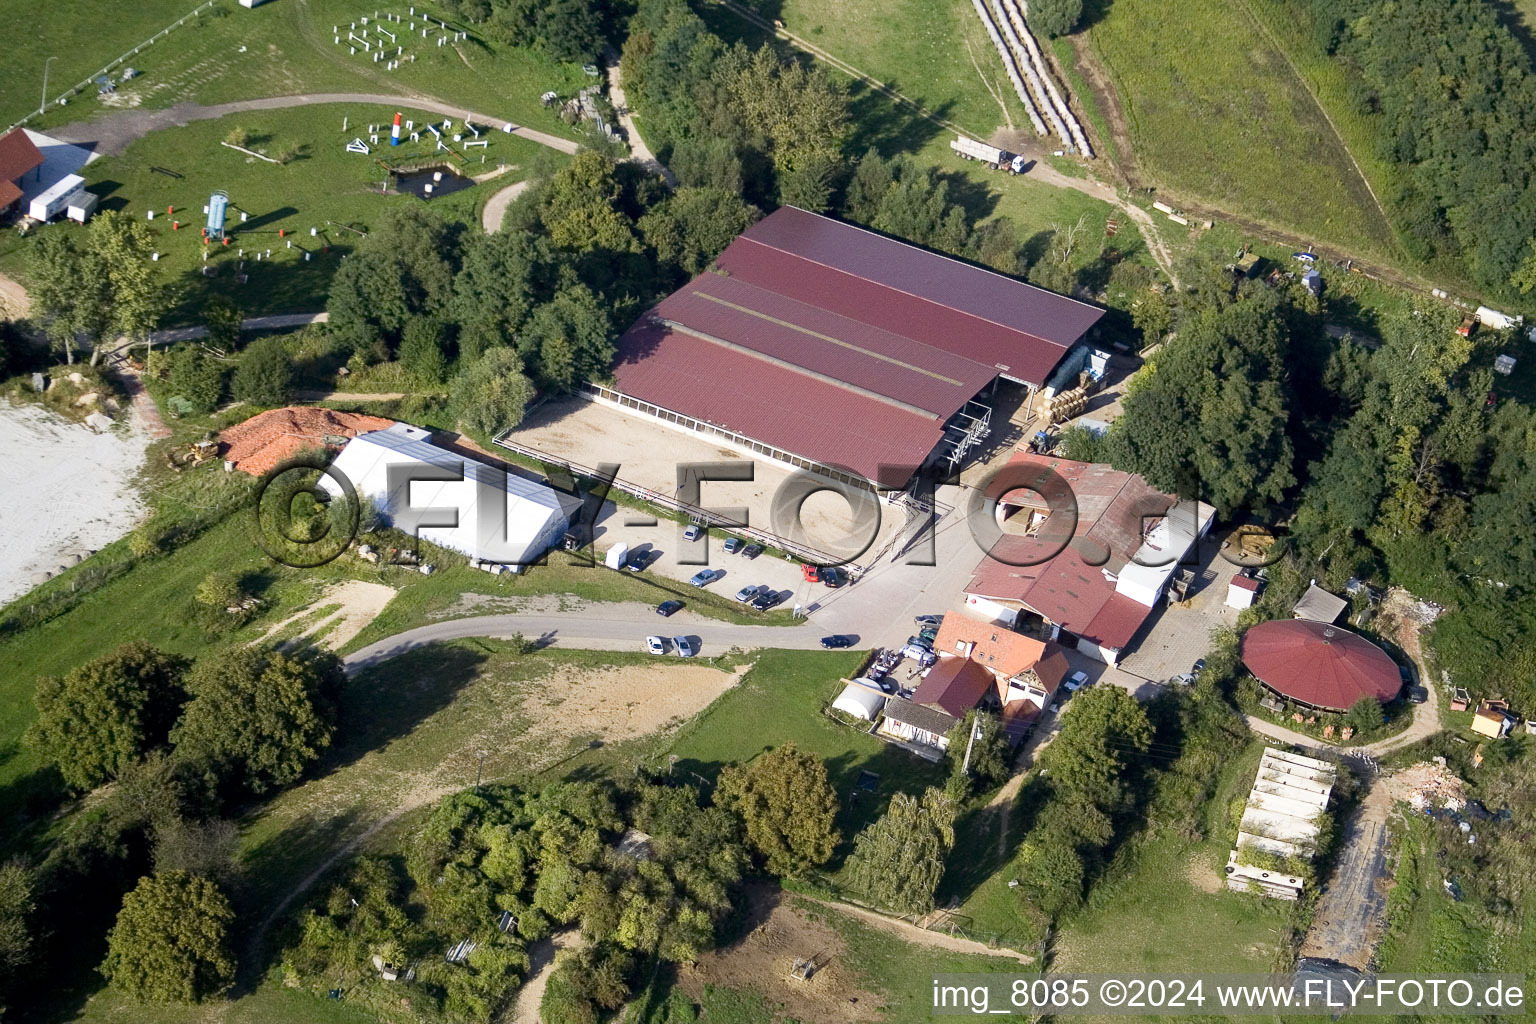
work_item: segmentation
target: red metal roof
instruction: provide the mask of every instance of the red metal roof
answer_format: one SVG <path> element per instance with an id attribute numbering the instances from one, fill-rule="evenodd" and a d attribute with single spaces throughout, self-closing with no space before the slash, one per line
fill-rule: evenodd
<path id="1" fill-rule="evenodd" d="M 1008 463 L 1009 472 L 994 479 L 988 497 L 1025 501 L 1020 488 L 1036 488 L 1031 504 L 1043 507 L 1042 493 L 1055 498 L 1059 491 L 1076 509 L 1075 522 L 1068 510 L 1054 511 L 1036 538 L 1004 533 L 977 566 L 965 592 L 982 597 L 1022 603 L 1051 622 L 1101 646 L 1123 649 L 1152 610 L 1115 590 L 1115 582 L 1104 573 L 1117 574 L 1136 553 L 1147 530 L 1176 500 L 1155 490 L 1141 477 L 1109 467 L 1020 452 Z M 1068 526 L 1072 535 L 1063 547 Z"/>
<path id="2" fill-rule="evenodd" d="M 852 470 L 887 487 L 902 487 L 943 438 L 943 425 L 1000 373 L 1042 384 L 1071 345 L 1102 315 L 1102 310 L 844 223 L 792 208 L 780 208 L 738 237 L 717 260 L 718 271 L 700 275 L 636 322 L 619 342 L 617 389 L 638 399 L 721 426 L 811 460 Z"/>
<path id="3" fill-rule="evenodd" d="M 1395 698 L 1403 684 L 1396 664 L 1383 650 L 1359 635 L 1335 625 L 1308 620 L 1270 620 L 1252 627 L 1242 636 L 1241 655 L 1245 664 L 1257 678 L 1280 693 L 1314 707 L 1343 711 L 1367 695 L 1383 702 Z"/>
<path id="4" fill-rule="evenodd" d="M 1104 313 L 1100 309 L 944 255 L 932 253 L 859 227 L 785 206 L 748 229 L 716 262 L 731 275 L 928 344 L 1002 370 L 1007 376 L 1042 385 L 1062 356 Z"/>
<path id="5" fill-rule="evenodd" d="M 670 410 L 734 431 L 811 460 L 848 470 L 888 487 L 901 487 L 942 437 L 944 419 L 915 413 L 702 338 L 642 320 L 620 338 L 614 373 L 617 390 Z"/>
<path id="6" fill-rule="evenodd" d="M 934 415 L 948 417 L 990 383 L 996 369 L 733 278 L 706 273 L 661 302 L 656 315 L 685 326 L 689 331 L 714 338 L 823 377 L 907 404 Z"/>

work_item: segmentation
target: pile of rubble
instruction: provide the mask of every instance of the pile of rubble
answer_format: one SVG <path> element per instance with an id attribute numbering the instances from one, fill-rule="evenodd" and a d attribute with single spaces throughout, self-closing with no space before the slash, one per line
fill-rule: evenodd
<path id="1" fill-rule="evenodd" d="M 349 439 L 361 433 L 385 429 L 393 425 L 393 421 L 379 417 L 320 408 L 290 407 L 261 413 L 222 432 L 220 437 L 222 457 L 239 470 L 259 477 L 301 451 L 342 446 Z"/>
<path id="2" fill-rule="evenodd" d="M 1395 775 L 1392 780 L 1395 795 L 1402 799 L 1406 799 L 1415 810 L 1430 808 L 1442 808 L 1453 811 L 1461 811 L 1467 804 L 1464 781 L 1448 769 L 1444 758 L 1436 758 L 1434 762 L 1420 762 L 1405 769 Z"/>

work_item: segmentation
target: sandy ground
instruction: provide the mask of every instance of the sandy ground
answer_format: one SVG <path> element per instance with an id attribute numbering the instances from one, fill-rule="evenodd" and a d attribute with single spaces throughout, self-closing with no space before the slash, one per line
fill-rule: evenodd
<path id="1" fill-rule="evenodd" d="M 672 723 L 692 716 L 737 683 L 749 666 L 741 666 L 734 675 L 706 665 L 682 665 L 671 663 L 591 670 L 552 672 L 523 699 L 522 711 L 537 724 L 532 732 L 548 741 L 564 741 L 598 732 L 606 743 L 645 736 Z"/>
<path id="2" fill-rule="evenodd" d="M 280 634 L 287 627 L 310 614 L 312 609 L 333 605 L 339 606 L 312 622 L 308 622 L 300 633 L 288 639 L 319 635 L 321 648 L 337 650 L 354 637 L 383 610 L 396 593 L 393 588 L 373 582 L 353 580 L 326 587 L 310 605 L 269 628 L 261 640 Z"/>
<path id="3" fill-rule="evenodd" d="M 746 893 L 752 930 L 737 943 L 704 954 L 695 964 L 679 966 L 678 985 L 691 999 L 700 1000 L 705 985 L 757 991 L 776 1009 L 776 1017 L 826 1024 L 872 1020 L 882 1007 L 879 996 L 860 989 L 855 973 L 845 964 L 842 935 L 824 922 L 811 920 L 805 912 L 791 905 L 776 888 L 762 884 L 750 886 Z M 791 980 L 788 976 L 794 961 L 813 957 L 817 966 L 808 980 Z"/>
<path id="4" fill-rule="evenodd" d="M 676 496 L 678 465 L 688 463 L 751 462 L 755 478 L 749 482 L 703 482 L 700 492 L 700 504 L 715 508 L 746 508 L 748 526 L 778 533 L 771 512 L 774 496 L 792 473 L 789 469 L 727 446 L 717 439 L 706 439 L 608 406 L 576 398 L 540 405 L 511 436 L 511 440 L 591 468 L 603 463 L 619 463 L 618 478 L 663 495 Z M 821 492 L 807 499 L 800 514 L 810 545 L 832 545 L 846 537 L 853 523 L 848 501 L 833 493 Z M 900 529 L 903 520 L 882 505 L 880 529 L 870 549 L 877 551 L 889 536 Z"/>
<path id="5" fill-rule="evenodd" d="M 0 495 L 0 537 L 0 604 L 16 598 L 35 585 L 34 576 L 69 564 L 129 532 L 142 518 L 144 511 L 132 482 L 142 463 L 148 438 L 138 430 L 122 426 L 103 434 L 66 420 L 43 408 L 0 402 Z"/>
<path id="6" fill-rule="evenodd" d="M 552 935 L 529 946 L 530 972 L 518 992 L 512 1008 L 498 1019 L 503 1024 L 540 1024 L 539 1008 L 550 976 L 554 969 L 556 955 L 565 949 L 582 947 L 585 943 L 579 930 L 572 928 Z"/>

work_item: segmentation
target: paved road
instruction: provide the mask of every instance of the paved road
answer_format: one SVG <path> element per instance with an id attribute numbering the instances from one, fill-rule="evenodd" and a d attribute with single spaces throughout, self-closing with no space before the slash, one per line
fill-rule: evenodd
<path id="1" fill-rule="evenodd" d="M 643 638 L 649 634 L 682 635 L 697 639 L 701 656 L 714 656 L 735 648 L 819 649 L 819 640 L 826 632 L 814 626 L 760 626 L 725 623 L 684 611 L 665 619 L 655 615 L 654 606 L 635 603 L 612 603 L 586 606 L 579 611 L 563 613 L 489 615 L 449 620 L 411 629 L 362 648 L 342 659 L 348 673 L 358 672 L 427 644 L 469 637 L 509 637 L 516 633 L 551 645 L 593 650 L 643 651 Z"/>
<path id="2" fill-rule="evenodd" d="M 316 93 L 264 98 L 211 105 L 184 102 L 159 110 L 136 108 L 119 111 L 88 122 L 72 122 L 49 134 L 64 141 L 89 146 L 99 153 L 119 155 L 133 142 L 151 132 L 196 121 L 216 119 L 247 111 L 281 109 L 309 105 L 348 103 L 406 107 L 472 120 L 478 124 L 498 126 L 508 123 L 506 119 L 478 113 L 425 96 L 365 93 Z M 514 126 L 512 134 L 568 154 L 573 154 L 581 147 L 578 142 L 522 126 Z"/>

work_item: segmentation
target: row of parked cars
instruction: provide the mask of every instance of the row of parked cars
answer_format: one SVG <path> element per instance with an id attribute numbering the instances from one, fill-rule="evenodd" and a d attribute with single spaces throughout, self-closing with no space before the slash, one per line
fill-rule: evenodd
<path id="1" fill-rule="evenodd" d="M 670 649 L 677 657 L 693 657 L 697 652 L 697 648 L 692 640 L 685 636 L 675 636 L 670 639 L 670 646 L 668 638 L 657 635 L 647 636 L 645 642 L 648 653 L 655 655 L 666 655 Z"/>

